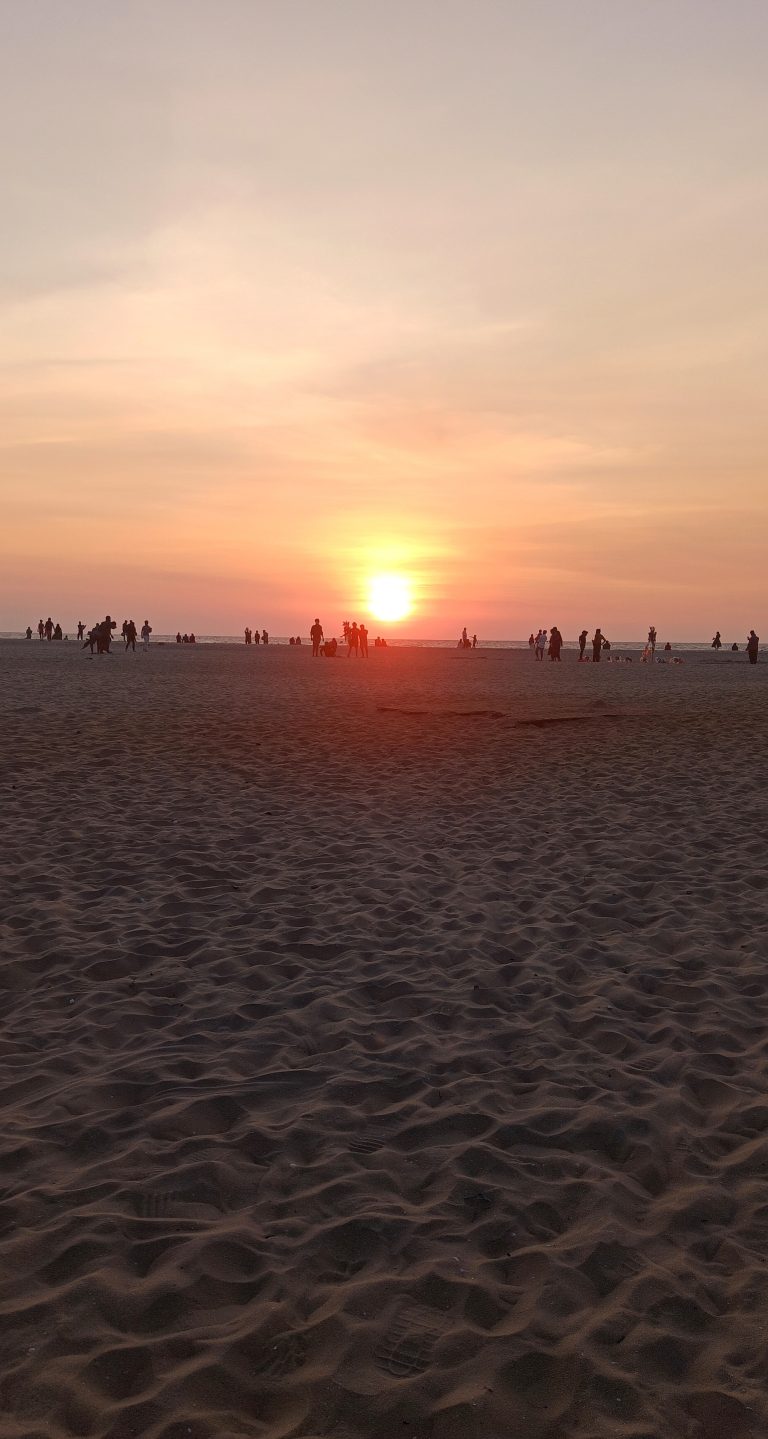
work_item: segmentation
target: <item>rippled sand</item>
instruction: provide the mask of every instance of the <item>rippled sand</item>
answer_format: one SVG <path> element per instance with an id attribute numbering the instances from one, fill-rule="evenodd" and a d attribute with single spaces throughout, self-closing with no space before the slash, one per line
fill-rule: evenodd
<path id="1" fill-rule="evenodd" d="M 535 665 L 525 652 L 372 651 L 370 662 L 313 661 L 308 649 L 175 649 L 91 661 L 75 645 L 0 644 L 2 970 L 0 1184 L 0 1433 L 4 1439 L 258 1439 L 503 1439 L 740 1439 L 768 1434 L 765 1343 L 768 1192 L 766 753 L 768 667 L 708 655 L 676 667 Z"/>

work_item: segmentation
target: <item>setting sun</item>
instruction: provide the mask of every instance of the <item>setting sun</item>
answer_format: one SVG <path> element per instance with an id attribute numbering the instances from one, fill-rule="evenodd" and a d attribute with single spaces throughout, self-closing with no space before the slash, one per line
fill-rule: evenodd
<path id="1" fill-rule="evenodd" d="M 370 583 L 369 594 L 369 608 L 374 617 L 382 621 L 394 622 L 402 619 L 410 613 L 412 608 L 412 596 L 410 583 L 405 577 L 394 575 L 381 575 L 373 578 Z"/>

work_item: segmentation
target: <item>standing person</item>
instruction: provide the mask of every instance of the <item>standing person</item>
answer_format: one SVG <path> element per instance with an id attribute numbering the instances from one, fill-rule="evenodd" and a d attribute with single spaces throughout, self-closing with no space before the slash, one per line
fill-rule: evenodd
<path id="1" fill-rule="evenodd" d="M 655 626 L 650 626 L 648 634 L 648 639 L 647 643 L 650 648 L 652 662 L 655 658 L 655 651 L 657 640 L 657 632 Z"/>
<path id="2" fill-rule="evenodd" d="M 531 633 L 528 640 L 529 649 L 533 652 L 535 648 L 535 636 Z"/>
<path id="3" fill-rule="evenodd" d="M 473 633 L 472 642 L 472 650 L 476 649 L 478 644 L 477 635 Z"/>
<path id="4" fill-rule="evenodd" d="M 244 632 L 244 641 L 246 646 L 250 645 L 252 637 L 250 629 L 246 625 Z"/>
<path id="5" fill-rule="evenodd" d="M 130 647 L 135 654 L 137 630 L 134 620 L 124 620 L 122 631 L 125 643 L 125 648 L 126 652 Z"/>
<path id="6" fill-rule="evenodd" d="M 536 660 L 543 662 L 544 656 L 547 649 L 548 641 L 547 631 L 540 629 L 536 637 Z"/>
<path id="7" fill-rule="evenodd" d="M 182 644 L 182 636 L 180 630 L 179 632 L 177 632 L 175 643 L 179 645 Z"/>
<path id="8" fill-rule="evenodd" d="M 323 640 L 324 636 L 323 628 L 317 616 L 314 622 L 310 629 L 310 636 L 312 644 L 312 653 L 313 657 L 319 657 L 320 651 L 320 646 Z"/>
<path id="9" fill-rule="evenodd" d="M 757 665 L 759 646 L 759 638 L 753 629 L 750 629 L 749 635 L 746 646 L 750 664 Z"/>
<path id="10" fill-rule="evenodd" d="M 466 627 L 464 627 L 462 631 L 461 640 L 462 646 L 465 650 L 470 647 L 470 641 L 469 641 Z"/>
<path id="11" fill-rule="evenodd" d="M 40 641 L 44 640 L 45 633 L 45 629 L 44 624 L 41 617 L 38 623 L 37 630 Z"/>
<path id="12" fill-rule="evenodd" d="M 263 645 L 269 645 L 269 636 L 267 630 L 263 628 L 261 636 L 261 640 Z"/>
<path id="13" fill-rule="evenodd" d="M 348 645 L 348 658 L 351 657 L 353 650 L 357 659 L 359 651 L 359 630 L 357 622 L 352 622 L 348 629 L 347 641 Z"/>
<path id="14" fill-rule="evenodd" d="M 53 634 L 54 626 L 51 616 L 49 616 L 45 623 L 44 630 L 45 636 L 48 642 L 51 642 Z"/>
<path id="15" fill-rule="evenodd" d="M 145 653 L 149 650 L 150 636 L 152 632 L 152 628 L 149 624 L 148 619 L 145 619 L 141 629 L 141 636 L 143 643 L 143 649 Z"/>
<path id="16" fill-rule="evenodd" d="M 550 661 L 554 661 L 561 662 L 561 658 L 562 636 L 557 626 L 553 626 L 551 630 L 548 650 Z"/>
<path id="17" fill-rule="evenodd" d="M 593 655 L 592 660 L 593 663 L 599 663 L 601 658 L 601 652 L 603 644 L 603 636 L 599 627 L 597 627 L 592 642 Z"/>
<path id="18" fill-rule="evenodd" d="M 587 641 L 588 633 L 586 629 L 583 629 L 578 638 L 579 648 L 579 664 L 583 661 Z"/>
<path id="19" fill-rule="evenodd" d="M 364 658 L 368 658 L 368 629 L 363 623 L 359 627 L 360 657 Z"/>
<path id="20" fill-rule="evenodd" d="M 82 641 L 85 631 L 85 627 L 84 623 L 80 619 L 77 626 L 77 637 L 79 641 Z"/>
<path id="21" fill-rule="evenodd" d="M 253 634 L 253 642 L 258 646 L 261 642 L 261 635 L 257 627 Z"/>
<path id="22" fill-rule="evenodd" d="M 719 630 L 717 630 L 710 646 L 718 652 L 722 646 L 721 635 Z"/>

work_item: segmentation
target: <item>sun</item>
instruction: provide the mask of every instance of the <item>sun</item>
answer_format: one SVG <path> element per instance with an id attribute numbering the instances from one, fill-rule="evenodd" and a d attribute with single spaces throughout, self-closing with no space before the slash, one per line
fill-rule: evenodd
<path id="1" fill-rule="evenodd" d="M 411 585 L 408 579 L 400 575 L 384 574 L 373 577 L 370 582 L 368 603 L 370 611 L 374 617 L 382 621 L 394 622 L 405 618 L 411 611 L 413 606 Z"/>

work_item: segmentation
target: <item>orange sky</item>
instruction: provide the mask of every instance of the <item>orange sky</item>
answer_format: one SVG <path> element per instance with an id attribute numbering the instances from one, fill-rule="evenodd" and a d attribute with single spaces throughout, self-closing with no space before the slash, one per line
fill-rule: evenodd
<path id="1" fill-rule="evenodd" d="M 768 11 L 755 3 L 673 0 L 670 4 L 393 0 L 384 8 L 338 0 L 253 6 L 248 0 L 78 1 L 41 0 L 13 12 L 0 59 L 4 193 L 0 418 L 0 629 L 18 629 L 51 613 L 67 627 L 105 612 L 151 618 L 157 631 L 239 632 L 246 622 L 289 634 L 320 613 L 330 625 L 360 609 L 370 574 L 384 568 L 413 577 L 418 608 L 402 632 L 451 638 L 464 623 L 484 637 L 519 637 L 554 621 L 568 635 L 598 623 L 613 636 L 641 635 L 651 622 L 677 640 L 760 629 L 765 603 L 766 285 L 768 103 L 764 79 Z"/>

